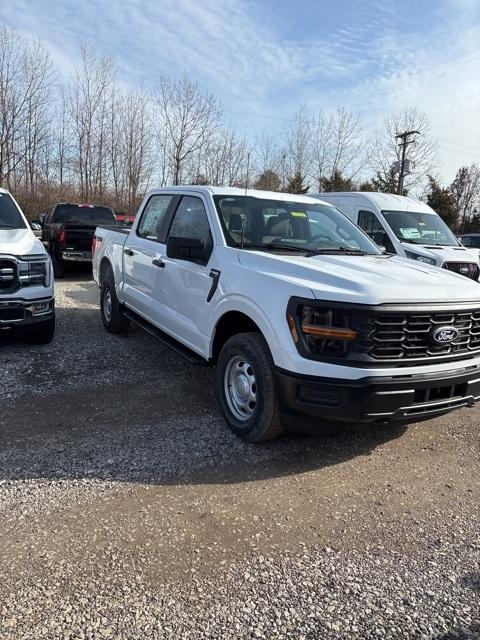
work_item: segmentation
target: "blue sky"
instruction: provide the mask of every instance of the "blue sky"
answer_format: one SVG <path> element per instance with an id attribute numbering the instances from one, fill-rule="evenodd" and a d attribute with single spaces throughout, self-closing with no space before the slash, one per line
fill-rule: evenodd
<path id="1" fill-rule="evenodd" d="M 300 0 L 288 2 L 284 0 L 51 0 L 1 0 L 0 22 L 27 35 L 40 37 L 48 46 L 61 73 L 68 75 L 76 63 L 81 42 L 92 42 L 101 53 L 114 58 L 121 79 L 126 85 L 152 87 L 159 75 L 179 76 L 185 73 L 215 93 L 222 102 L 231 125 L 255 134 L 265 129 L 279 134 L 288 116 L 303 103 L 311 113 L 341 105 L 361 114 L 366 134 L 380 128 L 384 116 L 412 105 L 428 114 L 439 146 L 440 176 L 449 181 L 458 166 L 480 160 L 480 0 Z"/>

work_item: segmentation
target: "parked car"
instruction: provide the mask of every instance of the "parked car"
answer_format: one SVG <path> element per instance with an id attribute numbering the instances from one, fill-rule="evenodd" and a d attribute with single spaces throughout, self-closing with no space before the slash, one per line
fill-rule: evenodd
<path id="1" fill-rule="evenodd" d="M 115 211 L 115 215 L 117 222 L 118 223 L 123 226 L 130 226 L 134 223 L 135 215 L 126 213 L 127 212 L 119 212 Z"/>
<path id="2" fill-rule="evenodd" d="M 475 280 L 479 280 L 480 268 L 478 257 L 461 245 L 453 233 L 433 209 L 421 201 L 411 198 L 397 195 L 371 192 L 339 192 L 333 193 L 311 194 L 336 206 L 354 222 L 360 226 L 377 244 L 385 247 L 387 252 L 446 269 L 463 275 Z"/>
<path id="3" fill-rule="evenodd" d="M 54 205 L 43 220 L 34 220 L 42 225 L 42 242 L 51 255 L 54 271 L 56 277 L 64 277 L 65 263 L 78 262 L 91 262 L 92 258 L 91 247 L 95 229 L 97 225 L 117 225 L 116 219 L 112 210 L 108 207 L 89 204 L 61 203 Z"/>
<path id="4" fill-rule="evenodd" d="M 93 273 L 100 290 L 100 312 L 106 330 L 113 333 L 126 331 L 132 321 L 195 363 L 216 364 L 216 393 L 225 418 L 235 433 L 250 441 L 266 440 L 279 434 L 283 428 L 313 427 L 326 422 L 373 423 L 420 420 L 473 404 L 480 396 L 480 289 L 475 282 L 432 266 L 385 254 L 361 229 L 332 205 L 304 196 L 229 188 L 191 186 L 153 189 L 144 199 L 131 231 L 97 227 L 94 240 Z"/>
<path id="5" fill-rule="evenodd" d="M 40 240 L 36 238 L 23 213 L 11 194 L 0 187 L 0 330 L 21 331 L 29 342 L 39 344 L 50 343 L 54 336 L 55 324 L 53 270 L 50 259 Z"/>

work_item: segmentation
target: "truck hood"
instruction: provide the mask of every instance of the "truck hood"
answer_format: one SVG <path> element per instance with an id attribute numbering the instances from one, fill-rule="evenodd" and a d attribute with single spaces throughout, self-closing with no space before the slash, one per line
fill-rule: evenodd
<path id="1" fill-rule="evenodd" d="M 309 296 L 311 292 L 315 298 L 363 304 L 470 301 L 480 304 L 480 284 L 463 276 L 421 263 L 394 256 L 357 256 L 323 255 L 308 257 L 293 255 L 282 255 L 253 251 L 238 251 L 238 258 L 241 264 L 250 269 L 283 281 L 292 285 L 292 295 L 298 295 L 298 286 L 311 290 L 303 295 Z"/>
<path id="2" fill-rule="evenodd" d="M 464 262 L 479 261 L 479 250 L 473 251 L 462 246 L 445 246 L 441 245 L 437 246 L 427 244 L 423 245 L 404 242 L 401 242 L 402 247 L 407 251 L 426 257 L 433 258 L 437 261 L 437 265 L 441 265 L 445 262 Z"/>
<path id="3" fill-rule="evenodd" d="M 28 227 L 24 229 L 0 229 L 0 255 L 26 256 L 31 255 L 40 255 L 45 254 L 45 250 L 41 242 Z"/>

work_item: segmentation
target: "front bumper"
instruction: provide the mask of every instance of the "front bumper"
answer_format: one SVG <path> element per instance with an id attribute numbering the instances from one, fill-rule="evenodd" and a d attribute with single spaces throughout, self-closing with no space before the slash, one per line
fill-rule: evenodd
<path id="1" fill-rule="evenodd" d="M 61 258 L 66 261 L 79 262 L 92 262 L 92 253 L 89 251 L 61 251 Z"/>
<path id="2" fill-rule="evenodd" d="M 54 313 L 54 297 L 49 297 L 30 300 L 0 300 L 0 329 L 19 328 L 41 322 L 51 318 Z"/>
<path id="3" fill-rule="evenodd" d="M 298 417 L 320 418 L 327 421 L 348 423 L 397 422 L 412 422 L 427 419 L 466 406 L 472 406 L 480 397 L 480 366 L 478 365 L 447 373 L 397 376 L 393 377 L 367 377 L 354 381 L 298 375 L 278 369 L 276 373 L 280 405 L 287 424 L 289 416 L 294 423 Z"/>

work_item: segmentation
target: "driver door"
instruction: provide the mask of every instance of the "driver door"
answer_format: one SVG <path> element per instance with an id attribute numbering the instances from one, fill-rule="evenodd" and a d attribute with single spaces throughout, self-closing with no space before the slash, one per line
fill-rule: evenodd
<path id="1" fill-rule="evenodd" d="M 380 246 L 384 246 L 388 253 L 396 253 L 394 246 L 386 230 L 373 212 L 362 210 L 358 214 L 358 226 L 363 229 L 376 244 Z"/>
<path id="2" fill-rule="evenodd" d="M 156 271 L 154 294 L 157 304 L 162 306 L 163 329 L 193 350 L 204 355 L 208 350 L 209 339 L 204 329 L 211 306 L 207 300 L 213 282 L 210 274 L 213 246 L 213 241 L 205 203 L 200 197 L 184 195 L 177 206 L 167 237 L 190 238 L 201 240 L 205 248 L 209 248 L 209 257 L 205 260 L 169 258 L 166 253 L 161 257 L 165 267 Z"/>

